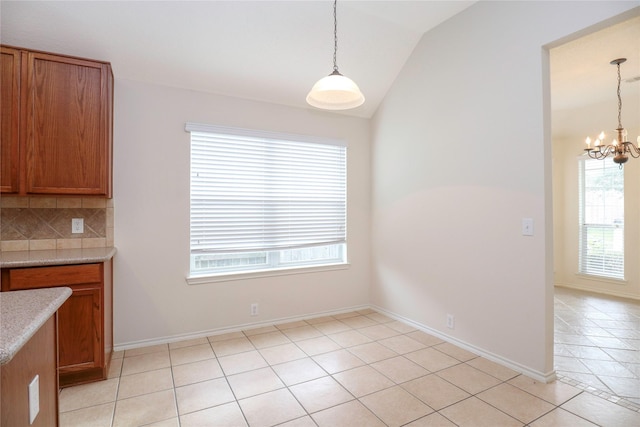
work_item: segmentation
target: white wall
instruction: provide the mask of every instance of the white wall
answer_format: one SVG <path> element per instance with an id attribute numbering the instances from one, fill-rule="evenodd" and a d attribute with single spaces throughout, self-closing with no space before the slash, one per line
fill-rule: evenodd
<path id="1" fill-rule="evenodd" d="M 544 380 L 553 378 L 553 282 L 551 174 L 551 148 L 549 130 L 548 53 L 543 46 L 630 9 L 640 2 L 480 2 L 423 36 L 373 120 L 372 172 L 373 248 L 372 304 L 404 317 Z M 535 237 L 521 236 L 521 219 L 526 216 L 535 219 Z M 446 329 L 445 321 L 447 313 L 455 315 L 455 329 Z"/>
<path id="2" fill-rule="evenodd" d="M 115 80 L 114 172 L 115 241 L 118 251 L 114 263 L 114 330 L 116 348 L 195 335 L 256 323 L 345 309 L 369 304 L 370 260 L 370 179 L 369 121 L 315 111 L 290 108 L 123 80 Z M 348 144 L 348 253 L 350 268 L 341 270 L 187 286 L 185 280 L 189 267 L 189 134 L 183 130 L 186 121 L 327 137 L 346 140 Z M 249 317 L 249 305 L 254 302 L 260 303 L 260 316 Z"/>

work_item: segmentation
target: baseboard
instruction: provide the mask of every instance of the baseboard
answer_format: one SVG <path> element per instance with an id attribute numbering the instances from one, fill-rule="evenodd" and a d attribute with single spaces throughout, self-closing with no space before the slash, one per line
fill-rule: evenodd
<path id="1" fill-rule="evenodd" d="M 187 340 L 218 335 L 280 324 L 346 313 L 371 308 L 369 305 L 360 305 L 340 309 L 297 316 L 279 318 L 262 321 L 243 324 L 226 327 L 207 330 L 190 333 L 167 336 L 144 340 L 133 341 L 115 344 L 113 351 L 119 351 L 128 350 L 155 345 L 166 344 Z"/>
<path id="2" fill-rule="evenodd" d="M 640 296 L 623 292 L 619 292 L 608 290 L 601 290 L 583 286 L 571 284 L 561 283 L 557 283 L 553 286 L 558 287 L 572 289 L 602 295 L 611 296 L 639 301 L 640 300 Z"/>
<path id="3" fill-rule="evenodd" d="M 399 315 L 377 306 L 373 305 L 371 308 L 384 314 L 389 317 L 412 326 L 421 331 L 437 337 L 447 342 L 452 344 L 513 370 L 533 379 L 545 383 L 549 383 L 556 380 L 556 375 L 555 370 L 546 373 L 535 370 L 516 362 L 495 354 L 446 334 L 432 328 Z"/>

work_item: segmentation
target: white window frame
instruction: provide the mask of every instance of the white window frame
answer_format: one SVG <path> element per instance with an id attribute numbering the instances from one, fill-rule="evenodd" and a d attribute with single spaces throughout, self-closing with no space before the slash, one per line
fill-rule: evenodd
<path id="1" fill-rule="evenodd" d="M 246 277 L 288 274 L 304 271 L 343 268 L 347 267 L 346 236 L 346 196 L 347 180 L 346 165 L 347 147 L 344 141 L 324 138 L 192 123 L 187 123 L 185 130 L 191 134 L 190 209 L 190 268 L 187 282 L 192 284 Z M 248 185 L 251 190 L 251 204 L 255 204 L 254 192 L 261 207 L 248 209 L 246 215 L 252 215 L 255 222 L 245 221 L 242 233 L 250 234 L 249 243 L 235 241 L 233 235 L 227 240 L 215 237 L 234 227 L 245 213 L 234 214 L 229 226 L 218 214 L 225 203 L 207 203 L 203 200 L 210 195 L 216 200 L 222 200 L 224 194 L 238 194 Z M 294 218 L 281 223 L 282 215 L 277 214 L 276 226 L 269 228 L 274 222 L 268 212 L 294 209 L 284 218 Z M 219 161 L 227 152 L 231 150 L 240 160 Z M 235 178 L 234 172 L 245 174 L 244 166 L 250 167 L 251 178 Z M 262 243 L 250 239 L 261 232 L 269 238 Z M 273 193 L 291 195 L 287 202 L 281 202 L 282 197 L 269 198 Z M 258 157 L 261 166 L 254 168 L 248 164 Z M 231 202 L 232 210 L 241 209 L 242 203 Z M 281 224 L 287 224 L 288 233 L 280 233 Z M 231 168 L 228 176 L 220 171 L 227 166 Z M 275 186 L 262 187 L 263 179 Z M 262 163 L 269 174 L 262 176 Z M 296 227 L 302 227 L 302 233 L 296 234 Z M 228 190 L 237 186 L 238 192 Z M 320 162 L 328 160 L 328 166 Z M 250 231 L 256 228 L 262 231 Z"/>
<path id="2" fill-rule="evenodd" d="M 578 240 L 578 274 L 609 281 L 624 282 L 625 278 L 624 215 L 624 171 L 610 159 L 596 160 L 580 156 L 579 161 L 579 183 L 578 220 L 579 227 Z M 585 174 L 589 173 L 586 167 L 586 161 L 597 168 L 592 170 L 594 174 L 601 173 L 622 174 L 622 200 L 613 193 L 601 190 L 599 195 L 597 186 L 590 196 L 595 200 L 587 200 L 587 178 Z M 616 247 L 622 252 L 621 256 L 615 254 L 614 247 Z M 598 247 L 602 247 L 603 255 L 598 255 Z"/>

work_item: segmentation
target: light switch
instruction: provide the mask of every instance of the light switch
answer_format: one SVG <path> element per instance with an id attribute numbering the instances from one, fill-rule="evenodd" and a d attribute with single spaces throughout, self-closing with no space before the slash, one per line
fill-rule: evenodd
<path id="1" fill-rule="evenodd" d="M 532 218 L 523 218 L 522 221 L 522 235 L 527 236 L 533 236 L 534 234 L 534 223 Z"/>
<path id="2" fill-rule="evenodd" d="M 28 387 L 29 411 L 29 424 L 32 425 L 39 412 L 39 375 L 36 375 L 31 382 Z"/>

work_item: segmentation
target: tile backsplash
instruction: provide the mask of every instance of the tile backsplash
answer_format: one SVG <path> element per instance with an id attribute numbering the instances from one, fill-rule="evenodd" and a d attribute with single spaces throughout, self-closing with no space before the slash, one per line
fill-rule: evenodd
<path id="1" fill-rule="evenodd" d="M 41 249 L 66 249 L 113 246 L 113 217 L 113 199 L 80 198 L 74 197 L 29 197 L 1 196 L 0 201 L 0 251 L 36 250 Z M 81 218 L 85 221 L 83 233 L 71 233 L 72 218 Z"/>

